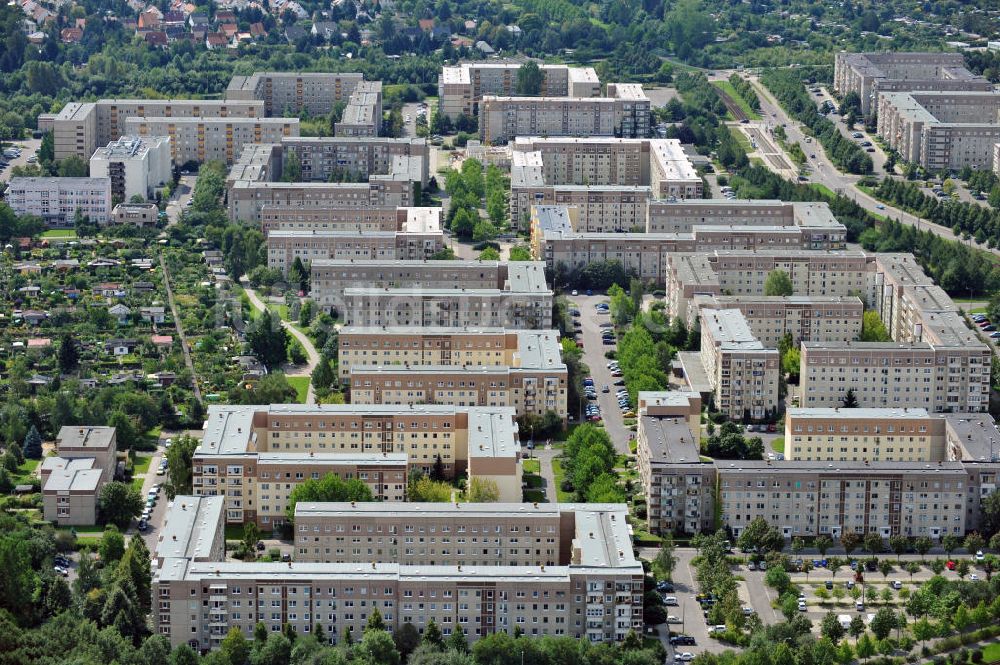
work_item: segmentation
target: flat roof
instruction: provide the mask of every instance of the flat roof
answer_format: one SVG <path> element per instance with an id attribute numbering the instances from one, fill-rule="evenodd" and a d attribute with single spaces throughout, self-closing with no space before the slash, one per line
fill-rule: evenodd
<path id="1" fill-rule="evenodd" d="M 262 452 L 257 454 L 257 465 L 293 465 L 298 466 L 310 464 L 323 465 L 349 465 L 365 467 L 370 466 L 396 465 L 405 466 L 409 456 L 405 453 L 376 453 L 368 454 L 348 452 L 344 453 L 310 453 L 306 451 L 285 451 L 283 452 Z"/>
<path id="2" fill-rule="evenodd" d="M 516 330 L 518 344 L 516 355 L 517 367 L 523 369 L 549 369 L 566 370 L 566 365 L 562 362 L 560 338 L 557 330 Z"/>
<path id="3" fill-rule="evenodd" d="M 69 491 L 74 492 L 96 492 L 100 484 L 103 474 L 102 469 L 77 469 L 70 468 L 63 470 L 52 471 L 45 482 L 44 491 L 49 492 Z"/>
<path id="4" fill-rule="evenodd" d="M 157 558 L 167 558 L 206 559 L 212 555 L 212 548 L 217 532 L 224 517 L 225 497 L 221 495 L 215 496 L 201 496 L 179 495 L 173 498 L 173 507 L 166 511 L 166 516 L 157 540 L 155 554 Z"/>
<path id="5" fill-rule="evenodd" d="M 787 412 L 789 418 L 799 419 L 927 419 L 931 417 L 925 408 L 848 408 L 826 407 L 811 408 L 801 407 L 790 407 Z"/>
<path id="6" fill-rule="evenodd" d="M 508 333 L 516 333 L 516 330 L 499 327 L 459 326 L 363 326 L 346 325 L 339 329 L 340 338 L 349 335 L 412 335 L 418 337 L 442 335 L 502 335 Z"/>
<path id="7" fill-rule="evenodd" d="M 115 428 L 104 426 L 81 426 L 62 426 L 56 438 L 57 448 L 63 447 L 76 449 L 81 448 L 92 448 L 96 450 L 105 450 L 111 447 L 115 434 Z"/>
<path id="8" fill-rule="evenodd" d="M 516 457 L 520 451 L 520 444 L 517 434 L 519 430 L 515 418 L 515 410 L 512 406 L 489 410 L 481 409 L 470 410 L 468 417 L 468 458 L 507 458 Z"/>
<path id="9" fill-rule="evenodd" d="M 295 509 L 295 518 L 304 517 L 356 517 L 364 519 L 374 516 L 392 517 L 402 515 L 438 518 L 454 518 L 458 516 L 466 516 L 472 519 L 483 517 L 532 516 L 543 517 L 558 517 L 561 512 L 574 512 L 578 510 L 612 510 L 617 508 L 614 504 L 536 503 L 521 503 L 409 502 L 390 503 L 380 502 L 297 502 Z"/>
<path id="10" fill-rule="evenodd" d="M 641 415 L 640 420 L 640 427 L 644 435 L 644 439 L 648 445 L 650 463 L 683 464 L 701 464 L 699 446 L 695 444 L 696 438 L 690 429 L 687 418 L 679 416 L 653 416 Z"/>
<path id="11" fill-rule="evenodd" d="M 939 416 L 945 420 L 948 428 L 953 432 L 958 444 L 962 449 L 962 461 L 967 462 L 994 463 L 1000 461 L 1000 431 L 992 416 L 987 413 L 950 413 Z"/>
<path id="12" fill-rule="evenodd" d="M 718 310 L 714 309 L 701 309 L 702 330 L 707 329 L 714 340 L 724 349 L 745 349 L 749 350 L 764 349 L 763 345 L 754 335 L 741 311 L 737 309 Z"/>
<path id="13" fill-rule="evenodd" d="M 612 504 L 609 509 L 575 511 L 575 536 L 573 540 L 573 549 L 579 552 L 578 565 L 593 568 L 609 568 L 632 567 L 639 565 L 634 556 L 631 530 L 626 519 L 628 512 L 626 506 Z"/>
<path id="14" fill-rule="evenodd" d="M 690 389 L 701 394 L 709 393 L 713 392 L 713 386 L 705 369 L 701 357 L 700 352 L 694 351 L 686 351 L 682 352 L 678 352 L 677 357 L 683 370 L 685 379 Z"/>
<path id="15" fill-rule="evenodd" d="M 525 292 L 538 293 L 549 292 L 545 276 L 545 262 L 530 261 L 516 261 L 508 263 L 508 275 L 505 289 L 515 292 Z"/>
<path id="16" fill-rule="evenodd" d="M 761 461 L 757 460 L 716 460 L 715 464 L 719 474 L 738 474 L 759 477 L 763 474 L 782 472 L 797 474 L 809 474 L 824 475 L 841 474 L 881 476 L 896 476 L 901 473 L 933 476 L 946 471 L 961 475 L 966 474 L 962 462 L 929 462 L 879 461 L 872 463 L 860 461 L 841 461 L 825 462 L 806 460 Z"/>

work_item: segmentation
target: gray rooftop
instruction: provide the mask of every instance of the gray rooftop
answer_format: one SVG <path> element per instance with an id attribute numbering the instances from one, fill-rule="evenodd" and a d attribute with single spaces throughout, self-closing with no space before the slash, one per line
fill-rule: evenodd
<path id="1" fill-rule="evenodd" d="M 88 448 L 96 450 L 105 450 L 112 446 L 115 435 L 115 428 L 103 426 L 84 426 L 62 426 L 57 436 L 57 450 L 62 447 L 75 449 L 82 448 Z"/>
<path id="2" fill-rule="evenodd" d="M 842 418 L 865 419 L 926 419 L 930 417 L 925 408 L 849 408 L 827 407 L 810 408 L 800 407 L 790 407 L 787 412 L 789 418 L 798 419 L 833 419 Z"/>
<path id="3" fill-rule="evenodd" d="M 518 426 L 515 420 L 515 411 L 513 407 L 496 407 L 489 409 L 470 409 L 468 419 L 468 458 L 505 458 L 516 457 L 520 451 L 520 445 L 518 437 Z"/>
<path id="4" fill-rule="evenodd" d="M 176 557 L 194 560 L 207 560 L 212 554 L 212 547 L 224 516 L 225 496 L 192 496 L 178 495 L 173 498 L 173 507 L 166 512 L 166 518 L 157 541 L 155 554 L 157 558 L 172 558 Z"/>
<path id="5" fill-rule="evenodd" d="M 742 312 L 736 309 L 721 310 L 709 309 L 701 309 L 702 329 L 708 331 L 714 341 L 724 349 L 740 349 L 749 350 L 764 349 L 763 345 L 753 334 Z"/>
<path id="6" fill-rule="evenodd" d="M 654 464 L 660 463 L 671 464 L 700 464 L 700 455 L 699 448 L 696 444 L 696 438 L 691 431 L 687 419 L 679 416 L 665 417 L 647 416 L 643 415 L 640 419 L 640 425 L 648 445 L 650 462 Z"/>
<path id="7" fill-rule="evenodd" d="M 991 415 L 984 413 L 951 413 L 940 416 L 946 421 L 948 427 L 954 434 L 954 440 L 961 448 L 961 461 L 968 463 L 993 463 L 1000 462 L 1000 430 Z M 952 451 L 948 450 L 949 458 Z"/>

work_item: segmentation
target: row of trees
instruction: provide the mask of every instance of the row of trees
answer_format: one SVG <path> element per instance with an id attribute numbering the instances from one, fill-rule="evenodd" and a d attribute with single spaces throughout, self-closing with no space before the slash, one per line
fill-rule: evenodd
<path id="1" fill-rule="evenodd" d="M 703 446 L 706 454 L 711 457 L 719 459 L 758 460 L 762 459 L 764 451 L 764 445 L 761 437 L 745 437 L 741 426 L 737 423 L 724 422 L 717 432 L 712 422 L 708 426 L 708 439 Z"/>
<path id="2" fill-rule="evenodd" d="M 736 73 L 733 73 L 728 80 L 736 92 L 742 99 L 753 111 L 760 111 L 760 101 L 751 83 Z"/>
<path id="3" fill-rule="evenodd" d="M 459 238 L 480 241 L 494 239 L 506 224 L 507 218 L 507 194 L 509 182 L 495 165 L 490 165 L 484 170 L 481 163 L 474 159 L 468 159 L 463 162 L 460 171 L 449 170 L 445 177 L 445 185 L 451 200 L 446 222 L 452 230 Z M 484 206 L 489 219 L 482 219 L 479 212 Z"/>
<path id="4" fill-rule="evenodd" d="M 916 183 L 890 178 L 881 181 L 875 189 L 875 195 L 880 199 L 942 226 L 952 229 L 956 234 L 974 238 L 979 242 L 995 248 L 1000 243 L 1000 212 L 977 204 L 950 200 L 942 202 L 939 198 L 925 194 Z"/>
<path id="5" fill-rule="evenodd" d="M 866 174 L 872 172 L 872 159 L 859 145 L 842 135 L 834 124 L 819 112 L 813 100 L 803 85 L 800 70 L 775 70 L 767 70 L 760 79 L 791 116 L 801 122 L 812 131 L 824 148 L 828 157 L 842 170 L 855 174 Z"/>
<path id="6" fill-rule="evenodd" d="M 573 492 L 575 500 L 583 502 L 600 503 L 622 503 L 626 500 L 624 493 L 618 483 L 618 477 L 614 470 L 616 459 L 615 449 L 606 431 L 588 423 L 576 427 L 568 438 L 563 449 L 562 466 L 565 473 L 562 490 L 568 492 Z"/>

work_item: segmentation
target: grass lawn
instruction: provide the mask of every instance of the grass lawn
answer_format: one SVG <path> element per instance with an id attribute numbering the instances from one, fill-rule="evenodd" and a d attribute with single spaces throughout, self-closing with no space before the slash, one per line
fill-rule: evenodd
<path id="1" fill-rule="evenodd" d="M 554 478 L 556 487 L 555 488 L 557 501 L 561 503 L 573 501 L 573 495 L 568 492 L 564 492 L 561 488 L 562 482 L 564 478 L 564 473 L 561 464 L 561 459 L 555 457 L 552 462 Z"/>
<path id="2" fill-rule="evenodd" d="M 76 238 L 77 236 L 75 229 L 50 229 L 42 233 L 40 237 L 43 238 Z"/>
<path id="3" fill-rule="evenodd" d="M 994 643 L 984 646 L 983 648 L 984 663 L 992 663 L 1000 660 L 1000 643 Z"/>
<path id="4" fill-rule="evenodd" d="M 738 94 L 733 86 L 727 81 L 713 81 L 712 85 L 718 88 L 729 95 L 732 99 L 743 111 L 750 120 L 760 120 L 761 116 L 749 106 L 745 100 Z"/>
<path id="5" fill-rule="evenodd" d="M 286 378 L 288 382 L 297 392 L 297 398 L 299 403 L 305 403 L 307 396 L 308 388 L 311 380 L 309 376 L 288 376 Z"/>
<path id="6" fill-rule="evenodd" d="M 754 152 L 755 149 L 752 147 L 749 139 L 739 128 L 730 126 L 729 130 L 731 134 L 743 150 L 748 153 Z"/>
<path id="7" fill-rule="evenodd" d="M 785 448 L 785 443 L 783 437 L 779 437 L 771 440 L 771 446 L 774 452 L 783 453 Z"/>
<path id="8" fill-rule="evenodd" d="M 153 455 L 146 455 L 138 454 L 133 459 L 133 471 L 134 475 L 144 474 L 148 472 Z"/>
<path id="9" fill-rule="evenodd" d="M 274 313 L 278 315 L 282 320 L 289 321 L 289 315 L 288 306 L 284 304 L 267 303 L 268 308 Z"/>
<path id="10" fill-rule="evenodd" d="M 225 540 L 236 540 L 238 541 L 243 539 L 243 525 L 225 525 L 224 536 Z"/>
<path id="11" fill-rule="evenodd" d="M 819 193 L 823 195 L 832 199 L 836 197 L 836 194 L 830 189 L 824 185 L 816 183 L 812 183 L 811 187 Z"/>
<path id="12" fill-rule="evenodd" d="M 540 461 L 536 459 L 528 459 L 523 461 L 522 465 L 524 473 L 532 473 L 536 474 L 540 473 Z"/>
<path id="13" fill-rule="evenodd" d="M 131 482 L 131 486 L 137 491 L 141 493 L 142 491 L 145 478 L 144 476 L 138 476 L 133 478 Z"/>

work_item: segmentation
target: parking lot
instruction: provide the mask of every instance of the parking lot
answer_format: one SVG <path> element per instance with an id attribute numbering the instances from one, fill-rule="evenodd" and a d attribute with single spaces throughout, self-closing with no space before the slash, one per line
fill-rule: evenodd
<path id="1" fill-rule="evenodd" d="M 10 179 L 12 168 L 19 166 L 24 166 L 35 163 L 37 159 L 37 151 L 41 144 L 41 139 L 26 139 L 7 144 L 4 149 L 2 159 L 0 159 L 0 181 L 6 181 Z"/>

